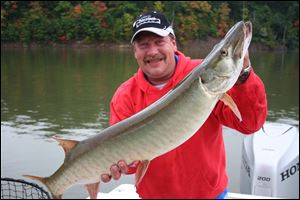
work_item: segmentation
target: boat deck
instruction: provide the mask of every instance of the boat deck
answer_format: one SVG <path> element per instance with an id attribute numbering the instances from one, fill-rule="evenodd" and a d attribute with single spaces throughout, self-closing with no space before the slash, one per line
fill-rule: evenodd
<path id="1" fill-rule="evenodd" d="M 110 192 L 108 193 L 98 193 L 97 199 L 140 199 L 140 198 L 136 192 L 135 187 L 133 184 L 121 184 Z M 229 192 L 228 195 L 227 199 L 278 199 L 278 198 L 262 196 L 250 195 L 245 194 L 233 193 Z M 89 198 L 90 197 L 86 198 L 89 199 Z"/>

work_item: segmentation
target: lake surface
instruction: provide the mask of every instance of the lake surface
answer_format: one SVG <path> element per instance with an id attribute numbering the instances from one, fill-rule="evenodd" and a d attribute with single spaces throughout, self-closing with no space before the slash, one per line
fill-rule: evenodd
<path id="1" fill-rule="evenodd" d="M 29 174 L 41 176 L 49 176 L 60 166 L 64 158 L 64 152 L 50 136 L 56 135 L 81 140 L 97 133 L 109 126 L 109 103 L 112 96 L 119 85 L 134 74 L 137 69 L 137 64 L 130 50 L 76 49 L 60 48 L 62 49 L 41 48 L 37 49 L 1 49 L 1 177 L 22 178 L 22 174 Z M 254 52 L 250 51 L 252 65 L 265 84 L 268 101 L 268 114 L 267 121 L 290 124 L 299 128 L 299 52 Z M 227 169 L 229 177 L 229 191 L 234 192 L 239 192 L 240 152 L 243 136 L 225 128 L 224 134 L 227 156 Z M 101 192 L 108 192 L 118 185 L 124 183 L 134 183 L 134 176 L 123 176 L 120 181 L 114 181 L 101 185 Z M 65 192 L 64 198 L 85 198 L 87 194 L 82 186 L 75 186 Z M 184 51 L 185 54 L 195 58 L 204 58 L 207 52 L 192 52 Z"/>

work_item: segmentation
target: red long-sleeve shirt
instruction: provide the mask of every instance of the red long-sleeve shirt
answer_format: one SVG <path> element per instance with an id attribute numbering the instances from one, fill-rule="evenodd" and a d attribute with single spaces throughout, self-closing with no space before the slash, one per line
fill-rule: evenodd
<path id="1" fill-rule="evenodd" d="M 226 173 L 226 164 L 225 151 L 222 130 L 222 125 L 228 126 L 246 134 L 252 133 L 261 128 L 266 119 L 267 107 L 267 103 L 265 91 L 263 83 L 253 70 L 252 70 L 247 80 L 242 84 L 234 87 L 227 92 L 233 99 L 237 105 L 241 114 L 243 121 L 241 122 L 230 109 L 220 101 L 217 104 L 207 120 L 199 130 L 187 141 L 173 150 L 152 160 L 149 165 L 145 175 L 141 181 L 137 186 L 137 191 L 141 198 L 215 198 L 224 191 L 227 186 L 228 179 Z M 203 60 L 194 60 L 186 57 L 180 51 L 176 52 L 178 59 L 175 73 L 171 80 L 161 89 L 152 86 L 145 78 L 141 69 L 132 77 L 120 86 L 113 97 L 110 106 L 111 111 L 110 116 L 110 123 L 111 125 L 129 117 L 145 108 L 157 100 L 178 84 L 193 68 L 199 64 Z"/>

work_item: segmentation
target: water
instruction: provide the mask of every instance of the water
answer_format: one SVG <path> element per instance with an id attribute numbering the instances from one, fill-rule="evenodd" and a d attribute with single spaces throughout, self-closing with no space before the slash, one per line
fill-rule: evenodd
<path id="1" fill-rule="evenodd" d="M 109 102 L 117 87 L 137 71 L 136 62 L 130 50 L 72 49 L 55 49 L 46 48 L 42 49 L 1 49 L 1 177 L 23 178 L 21 174 L 30 174 L 44 176 L 49 176 L 58 168 L 63 161 L 64 157 L 63 151 L 50 136 L 57 135 L 80 140 L 97 133 L 109 125 Z M 290 124 L 299 127 L 299 61 L 298 52 L 279 53 L 269 52 L 251 52 L 251 60 L 256 72 L 264 81 L 267 94 L 269 111 L 267 120 Z M 233 192 L 239 192 L 240 151 L 236 150 L 241 147 L 241 143 L 244 136 L 225 128 L 224 136 L 227 154 L 227 169 L 229 177 L 229 190 Z M 120 181 L 114 181 L 100 186 L 102 192 L 107 192 L 121 183 L 134 183 L 134 176 L 123 176 Z M 66 191 L 63 198 L 85 198 L 87 194 L 82 186 L 76 186 Z M 199 54 L 195 51 L 191 52 L 184 52 L 192 57 L 205 57 L 206 53 Z"/>

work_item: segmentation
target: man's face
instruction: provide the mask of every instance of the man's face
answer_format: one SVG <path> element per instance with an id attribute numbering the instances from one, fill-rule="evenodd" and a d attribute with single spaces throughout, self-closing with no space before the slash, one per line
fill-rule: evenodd
<path id="1" fill-rule="evenodd" d="M 153 84 L 161 84 L 167 82 L 172 76 L 175 70 L 176 63 L 175 62 L 175 51 L 177 50 L 176 43 L 175 39 L 168 36 L 162 37 L 150 32 L 141 32 L 138 36 L 134 43 L 134 54 L 140 67 L 146 75 L 149 81 Z"/>

